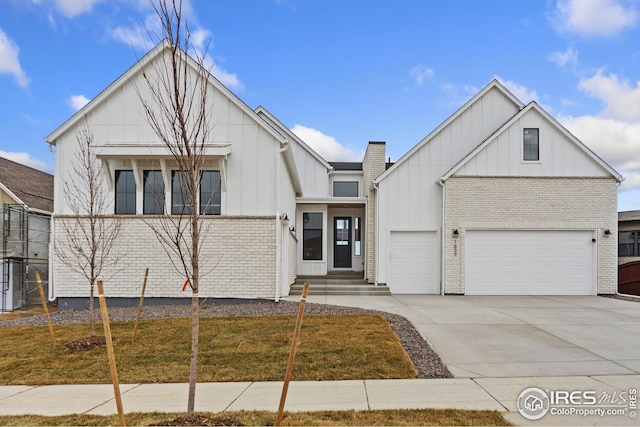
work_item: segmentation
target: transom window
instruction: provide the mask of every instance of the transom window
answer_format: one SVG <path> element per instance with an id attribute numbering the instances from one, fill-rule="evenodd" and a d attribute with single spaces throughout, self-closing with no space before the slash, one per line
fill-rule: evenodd
<path id="1" fill-rule="evenodd" d="M 164 180 L 163 182 L 162 171 L 158 170 L 145 170 L 143 173 L 144 184 L 143 205 L 143 214 L 164 214 L 165 197 Z"/>
<path id="2" fill-rule="evenodd" d="M 618 234 L 618 257 L 636 257 L 640 256 L 640 229 L 635 231 L 620 231 Z"/>
<path id="3" fill-rule="evenodd" d="M 333 197 L 358 197 L 358 181 L 333 181 Z"/>
<path id="4" fill-rule="evenodd" d="M 525 128 L 523 132 L 523 161 L 539 161 L 539 128 Z"/>
<path id="5" fill-rule="evenodd" d="M 323 238 L 322 234 L 323 230 L 323 213 L 303 213 L 303 260 L 322 260 L 322 242 Z"/>
<path id="6" fill-rule="evenodd" d="M 115 170 L 115 214 L 136 214 L 136 186 L 133 171 L 131 170 Z"/>

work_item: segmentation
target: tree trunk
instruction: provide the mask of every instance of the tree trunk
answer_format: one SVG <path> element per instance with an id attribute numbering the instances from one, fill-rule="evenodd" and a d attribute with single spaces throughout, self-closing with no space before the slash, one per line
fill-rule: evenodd
<path id="1" fill-rule="evenodd" d="M 195 397 L 197 373 L 198 352 L 199 322 L 199 300 L 198 293 L 194 291 L 192 298 L 192 334 L 189 379 L 188 404 L 187 413 L 188 418 L 193 418 L 195 414 Z"/>
<path id="2" fill-rule="evenodd" d="M 93 341 L 95 324 L 94 315 L 94 284 L 92 281 L 90 288 L 90 295 L 89 306 L 90 316 L 90 337 Z"/>

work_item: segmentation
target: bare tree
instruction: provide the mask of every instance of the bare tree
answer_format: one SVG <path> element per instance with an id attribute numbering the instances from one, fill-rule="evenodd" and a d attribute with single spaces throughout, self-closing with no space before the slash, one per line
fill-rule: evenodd
<path id="1" fill-rule="evenodd" d="M 145 90 L 137 88 L 148 122 L 159 139 L 171 154 L 176 167 L 172 181 L 179 184 L 179 202 L 173 201 L 173 206 L 180 209 L 146 221 L 153 230 L 176 270 L 184 276 L 192 291 L 192 332 L 187 417 L 194 417 L 198 356 L 199 316 L 199 288 L 202 271 L 200 260 L 201 243 L 206 232 L 203 221 L 203 206 L 198 209 L 198 196 L 205 159 L 205 152 L 212 127 L 211 111 L 212 105 L 209 95 L 209 72 L 205 66 L 204 59 L 206 52 L 196 52 L 190 42 L 190 32 L 182 17 L 182 0 L 149 0 L 160 20 L 163 40 L 168 46 L 158 61 L 151 64 L 150 69 L 143 72 Z M 189 58 L 188 52 L 195 56 Z"/>
<path id="2" fill-rule="evenodd" d="M 105 216 L 109 205 L 101 165 L 95 154 L 94 136 L 86 122 L 75 134 L 78 146 L 72 168 L 74 173 L 73 178 L 64 180 L 65 201 L 73 213 L 72 217 L 59 219 L 64 237 L 56 242 L 55 252 L 59 260 L 71 270 L 81 275 L 88 281 L 90 292 L 89 304 L 90 310 L 90 337 L 94 337 L 95 322 L 94 309 L 94 297 L 96 281 L 106 270 L 115 275 L 117 263 L 125 256 L 121 250 L 114 250 L 122 229 L 121 218 Z"/>

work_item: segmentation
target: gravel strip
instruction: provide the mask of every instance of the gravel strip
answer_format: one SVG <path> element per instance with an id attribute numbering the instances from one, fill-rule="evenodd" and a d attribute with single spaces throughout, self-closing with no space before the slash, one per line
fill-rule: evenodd
<path id="1" fill-rule="evenodd" d="M 307 303 L 305 307 L 305 314 L 339 314 L 343 315 L 358 314 L 375 314 L 380 315 L 387 319 L 413 363 L 418 373 L 418 378 L 453 378 L 451 373 L 426 341 L 407 319 L 399 315 L 373 310 L 312 303 Z M 201 304 L 201 317 L 206 318 L 211 317 L 293 315 L 297 314 L 299 305 L 297 302 L 281 301 L 277 303 L 268 301 L 246 303 L 235 303 Z M 179 318 L 189 318 L 191 314 L 191 305 L 144 306 L 142 319 Z M 61 310 L 50 314 L 53 324 L 85 323 L 89 321 L 89 310 Z M 0 321 L 0 326 L 38 326 L 47 324 L 45 314 L 5 321 Z M 137 307 L 115 308 L 109 308 L 109 321 L 132 321 L 136 318 Z M 98 308 L 95 315 L 100 316 Z"/>

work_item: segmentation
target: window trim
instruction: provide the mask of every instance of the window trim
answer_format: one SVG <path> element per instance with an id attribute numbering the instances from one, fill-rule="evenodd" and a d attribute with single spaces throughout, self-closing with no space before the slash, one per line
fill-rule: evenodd
<path id="1" fill-rule="evenodd" d="M 532 162 L 540 162 L 540 133 L 539 128 L 523 128 L 522 151 L 522 161 L 527 163 Z M 527 143 L 526 138 L 527 133 L 535 130 L 536 138 L 536 158 L 527 158 L 527 156 L 532 149 L 527 150 L 527 145 L 533 146 L 532 142 Z"/>
<path id="2" fill-rule="evenodd" d="M 302 238 L 302 261 L 324 261 L 324 212 L 302 212 L 303 223 Z M 315 236 L 316 239 L 319 239 L 320 243 L 319 252 L 319 258 L 311 258 L 307 257 L 306 249 L 307 237 L 306 239 L 307 232 L 319 232 L 319 236 Z M 305 215 L 320 215 L 320 228 L 307 228 L 305 221 Z M 312 223 L 311 219 L 308 223 Z"/>
<path id="3" fill-rule="evenodd" d="M 114 214 L 119 215 L 136 215 L 137 195 L 137 189 L 135 179 L 134 171 L 131 169 L 116 169 L 114 175 Z M 118 180 L 122 173 L 126 173 L 130 174 L 130 178 L 133 182 L 134 190 L 133 192 L 127 191 L 123 193 L 118 191 Z M 128 210 L 124 208 L 124 211 L 119 211 L 120 204 L 118 202 L 119 197 L 117 196 L 120 194 L 124 194 L 126 199 L 125 208 L 126 208 L 130 201 L 128 196 L 133 195 L 133 211 Z"/>
<path id="4" fill-rule="evenodd" d="M 336 180 L 332 182 L 332 196 L 335 197 L 341 198 L 348 197 L 359 197 L 360 191 L 359 181 L 347 180 Z M 337 196 L 336 195 L 336 184 L 355 184 L 356 195 Z"/>
<path id="5" fill-rule="evenodd" d="M 143 170 L 143 215 L 161 215 L 165 213 L 165 208 L 166 192 L 162 170 L 151 169 L 147 170 Z M 159 184 L 161 191 L 153 192 L 154 188 L 150 188 L 151 192 L 148 192 L 147 184 L 147 180 L 151 172 L 156 176 L 159 175 L 160 179 Z M 154 198 L 152 205 L 154 207 L 153 212 L 147 212 L 147 202 L 149 196 Z M 161 196 L 161 200 L 156 203 L 155 199 L 156 195 Z M 156 211 L 156 207 L 160 207 L 160 212 Z M 156 177 L 156 182 L 158 182 Z"/>

